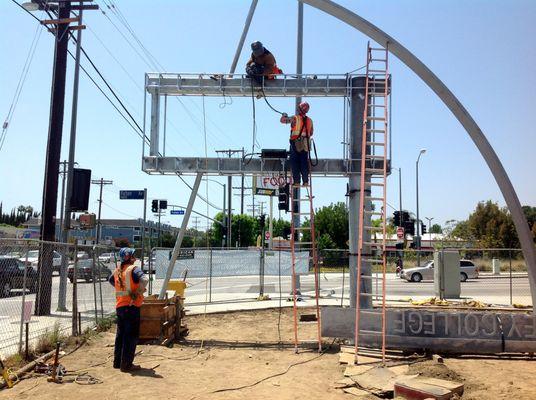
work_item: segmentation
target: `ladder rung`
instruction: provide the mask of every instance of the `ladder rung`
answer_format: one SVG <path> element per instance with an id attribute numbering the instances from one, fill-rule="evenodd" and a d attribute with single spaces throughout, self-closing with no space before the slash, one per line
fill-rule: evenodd
<path id="1" fill-rule="evenodd" d="M 365 182 L 365 186 L 376 186 L 383 187 L 384 185 L 384 183 L 380 182 Z"/>
<path id="2" fill-rule="evenodd" d="M 375 173 L 384 173 L 384 170 L 383 169 L 367 168 L 365 170 L 366 172 Z"/>
<path id="3" fill-rule="evenodd" d="M 385 159 L 385 157 L 384 156 L 376 155 L 365 155 L 365 158 L 368 159 Z"/>
<path id="4" fill-rule="evenodd" d="M 370 47 L 369 49 L 372 51 L 380 51 L 387 52 L 387 49 L 383 48 L 376 48 Z"/>
<path id="5" fill-rule="evenodd" d="M 376 279 L 379 280 L 383 280 L 383 277 L 379 277 L 363 275 L 359 278 L 361 279 L 372 280 Z"/>
<path id="6" fill-rule="evenodd" d="M 386 61 L 388 60 L 384 59 L 371 58 L 370 61 L 373 62 L 388 62 Z"/>
<path id="7" fill-rule="evenodd" d="M 373 107 L 384 108 L 387 106 L 384 104 L 368 104 L 368 107 Z"/>
<path id="8" fill-rule="evenodd" d="M 387 120 L 386 119 L 385 117 L 367 117 L 368 120 L 383 121 Z"/>
<path id="9" fill-rule="evenodd" d="M 384 199 L 383 197 L 379 197 L 365 196 L 365 200 L 366 199 L 374 201 L 383 201 Z"/>
<path id="10" fill-rule="evenodd" d="M 362 242 L 363 245 L 367 245 L 371 246 L 380 247 L 382 246 L 382 243 L 370 242 Z"/>
<path id="11" fill-rule="evenodd" d="M 372 133 L 384 133 L 387 131 L 384 129 L 368 129 L 365 131 Z"/>
<path id="12" fill-rule="evenodd" d="M 297 230 L 310 230 L 313 228 L 309 227 L 297 227 L 293 229 Z"/>
<path id="13" fill-rule="evenodd" d="M 360 293 L 360 296 L 367 297 L 375 297 L 378 295 L 371 293 Z"/>
<path id="14" fill-rule="evenodd" d="M 385 142 L 366 142 L 366 145 L 377 146 L 384 146 L 386 145 Z"/>
<path id="15" fill-rule="evenodd" d="M 313 244 L 313 242 L 297 242 L 298 245 L 307 244 Z"/>
<path id="16" fill-rule="evenodd" d="M 365 261 L 376 264 L 383 264 L 383 260 L 373 259 L 365 259 Z"/>
<path id="17" fill-rule="evenodd" d="M 365 210 L 364 213 L 370 215 L 380 215 L 378 216 L 384 215 L 380 212 L 375 211 L 371 211 Z"/>
<path id="18" fill-rule="evenodd" d="M 366 230 L 375 231 L 383 231 L 383 227 L 366 226 L 362 227 Z"/>
<path id="19" fill-rule="evenodd" d="M 371 73 L 379 73 L 386 74 L 387 71 L 385 70 L 379 70 L 373 69 L 369 69 L 368 72 Z"/>

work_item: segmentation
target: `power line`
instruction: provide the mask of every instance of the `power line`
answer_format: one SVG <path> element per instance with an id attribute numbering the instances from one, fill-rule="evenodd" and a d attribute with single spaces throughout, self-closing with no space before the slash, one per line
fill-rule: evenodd
<path id="1" fill-rule="evenodd" d="M 15 91 L 8 113 L 2 127 L 2 131 L 0 134 L 0 152 L 2 148 L 14 113 L 27 78 L 30 67 L 33 60 L 34 56 L 42 31 L 40 28 L 40 24 L 38 24 L 27 56 Z"/>

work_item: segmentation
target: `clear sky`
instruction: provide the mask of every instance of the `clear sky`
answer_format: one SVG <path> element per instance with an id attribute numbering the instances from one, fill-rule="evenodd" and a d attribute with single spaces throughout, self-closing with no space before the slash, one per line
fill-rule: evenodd
<path id="1" fill-rule="evenodd" d="M 534 48 L 536 4 L 533 0 L 443 0 L 353 1 L 338 1 L 396 38 L 426 64 L 452 90 L 477 121 L 503 163 L 523 204 L 536 205 L 536 187 L 533 176 L 535 148 L 536 52 Z M 428 150 L 420 161 L 421 217 L 434 217 L 434 223 L 466 218 L 478 201 L 490 199 L 505 204 L 488 167 L 459 123 L 429 89 L 407 68 L 392 56 L 390 67 L 393 77 L 393 166 L 402 168 L 403 207 L 415 211 L 415 162 L 421 147 Z M 228 72 L 249 6 L 250 1 L 154 0 L 113 0 L 139 38 L 167 72 Z M 115 185 L 105 187 L 103 218 L 126 218 L 142 216 L 142 202 L 119 200 L 118 189 L 148 189 L 150 198 L 163 198 L 174 204 L 186 204 L 190 191 L 174 176 L 149 176 L 141 171 L 141 141 L 84 75 L 81 75 L 76 158 L 81 167 L 92 169 L 92 178 L 112 179 Z M 7 209 L 22 203 L 40 209 L 48 127 L 53 37 L 43 30 L 21 97 L 0 155 L 0 200 Z M 143 52 L 103 0 L 95 0 L 107 14 L 95 11 L 86 12 L 83 46 L 141 124 L 143 112 L 144 73 L 156 69 L 142 58 Z M 332 18 L 305 5 L 304 54 L 304 73 L 344 73 L 365 65 L 367 37 Z M 6 115 L 38 23 L 9 0 L 0 1 L 0 118 Z M 284 72 L 295 72 L 296 1 L 260 0 L 246 43 L 260 39 L 274 54 Z M 215 156 L 214 149 L 251 147 L 252 99 L 234 99 L 232 104 L 223 107 L 221 98 L 206 99 L 209 156 Z M 168 155 L 204 156 L 201 98 L 183 98 L 187 111 L 176 101 L 168 101 Z M 310 115 L 314 120 L 319 157 L 333 158 L 342 155 L 342 99 L 312 99 Z M 267 149 L 288 146 L 288 127 L 280 124 L 276 115 L 260 100 L 256 102 L 259 145 Z M 346 179 L 315 178 L 316 207 L 345 200 Z M 72 86 L 72 63 L 70 59 L 62 159 L 67 158 Z M 398 175 L 394 170 L 388 186 L 388 202 L 398 208 Z M 207 191 L 211 202 L 221 205 L 222 187 L 211 182 Z M 277 109 L 293 111 L 293 99 L 273 100 Z M 98 187 L 91 189 L 90 211 L 97 211 Z M 180 225 L 180 216 L 166 216 L 163 221 Z M 241 69 L 250 53 L 246 48 L 238 64 Z M 206 212 L 205 204 L 197 200 L 196 210 Z M 234 209 L 240 198 L 234 197 Z M 219 210 L 210 208 L 210 216 Z"/>

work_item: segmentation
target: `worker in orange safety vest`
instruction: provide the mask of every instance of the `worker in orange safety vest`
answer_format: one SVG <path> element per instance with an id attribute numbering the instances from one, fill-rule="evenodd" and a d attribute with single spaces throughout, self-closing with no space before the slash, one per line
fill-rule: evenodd
<path id="1" fill-rule="evenodd" d="M 140 322 L 140 308 L 143 302 L 143 294 L 146 290 L 148 278 L 143 272 L 140 267 L 134 265 L 135 260 L 134 253 L 135 250 L 130 248 L 121 248 L 119 252 L 120 263 L 110 277 L 109 282 L 115 287 L 117 323 L 117 327 L 114 351 L 114 356 L 113 367 L 124 372 L 139 370 L 141 366 L 133 364 L 136 346 L 139 338 Z"/>
<path id="2" fill-rule="evenodd" d="M 285 113 L 282 114 L 280 122 L 286 124 L 291 124 L 290 139 L 290 160 L 294 187 L 300 185 L 300 176 L 304 186 L 309 185 L 309 162 L 310 140 L 313 134 L 313 120 L 307 116 L 310 107 L 307 102 L 301 102 L 298 107 L 298 114 L 290 117 Z"/>

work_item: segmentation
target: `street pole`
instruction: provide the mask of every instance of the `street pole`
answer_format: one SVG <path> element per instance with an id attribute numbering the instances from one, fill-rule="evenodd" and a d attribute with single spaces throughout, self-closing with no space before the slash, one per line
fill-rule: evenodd
<path id="1" fill-rule="evenodd" d="M 105 180 L 101 177 L 100 180 L 92 180 L 90 183 L 95 184 L 100 186 L 99 202 L 98 215 L 97 225 L 96 238 L 96 242 L 97 246 L 100 242 L 101 230 L 101 216 L 102 200 L 102 196 L 103 186 L 105 185 L 109 185 L 113 184 L 113 181 L 109 180 Z"/>
<path id="2" fill-rule="evenodd" d="M 55 220 L 58 192 L 58 180 L 63 126 L 68 44 L 69 38 L 68 31 L 69 23 L 57 23 L 54 60 L 53 66 L 51 104 L 44 179 L 42 202 L 42 209 L 41 240 L 51 242 L 55 241 Z M 50 314 L 52 295 L 52 244 L 45 244 L 41 249 L 38 268 L 39 278 L 38 290 L 36 300 L 35 312 L 38 316 Z M 69 2 L 59 2 L 58 7 L 58 20 L 66 19 L 70 17 L 71 6 Z"/>
<path id="3" fill-rule="evenodd" d="M 419 162 L 421 155 L 427 151 L 425 149 L 421 149 L 418 157 L 416 163 L 416 215 L 417 219 L 416 228 L 416 235 L 417 239 L 416 243 L 417 257 L 417 266 L 420 266 L 420 230 L 419 207 L 419 179 L 418 175 L 419 167 Z"/>
<path id="4" fill-rule="evenodd" d="M 79 10 L 78 22 L 79 28 L 77 32 L 74 73 L 73 82 L 73 92 L 69 146 L 67 170 L 67 190 L 65 200 L 65 209 L 62 205 L 61 231 L 62 242 L 67 244 L 71 222 L 71 200 L 73 189 L 73 177 L 74 173 L 77 121 L 78 94 L 82 33 L 81 25 L 82 27 L 83 8 Z M 62 257 L 62 263 L 60 267 L 60 282 L 59 289 L 58 310 L 66 311 L 67 279 L 67 267 L 68 269 L 67 257 Z M 62 190 L 62 204 L 64 199 Z M 83 6 L 82 1 L 79 6 Z"/>
<path id="5" fill-rule="evenodd" d="M 430 245 L 431 245 L 432 240 L 431 233 L 431 222 L 434 218 L 433 217 L 429 218 L 431 217 L 426 217 L 424 218 L 428 220 L 428 229 Z"/>
<path id="6" fill-rule="evenodd" d="M 141 266 L 143 272 L 144 266 L 145 242 L 146 217 L 147 203 L 147 188 L 144 188 L 144 195 L 143 216 L 143 222 L 141 240 L 142 249 L 141 252 Z M 151 276 L 150 279 L 152 279 Z"/>
<path id="7" fill-rule="evenodd" d="M 399 206 L 400 218 L 402 221 L 402 193 L 401 168 L 398 168 L 399 174 Z"/>
<path id="8" fill-rule="evenodd" d="M 159 207 L 158 212 L 158 246 L 160 247 L 162 246 L 161 239 L 161 211 Z"/>
<path id="9" fill-rule="evenodd" d="M 64 210 L 65 190 L 65 186 L 67 170 L 67 161 L 65 160 L 60 163 L 62 167 L 62 171 L 59 172 L 62 176 L 62 185 L 61 196 L 60 217 L 60 230 L 62 233 L 62 238 L 63 236 L 63 226 Z"/>
<path id="10" fill-rule="evenodd" d="M 232 231 L 231 227 L 232 221 L 232 177 L 230 174 L 228 177 L 228 188 L 227 186 L 228 194 L 227 192 L 228 198 L 228 203 L 227 224 L 227 248 L 230 248 L 232 245 L 231 237 Z"/>
<path id="11" fill-rule="evenodd" d="M 270 234 L 269 241 L 269 249 L 272 250 L 273 248 L 273 196 L 270 196 L 269 207 L 270 207 L 269 212 L 269 236 Z"/>

